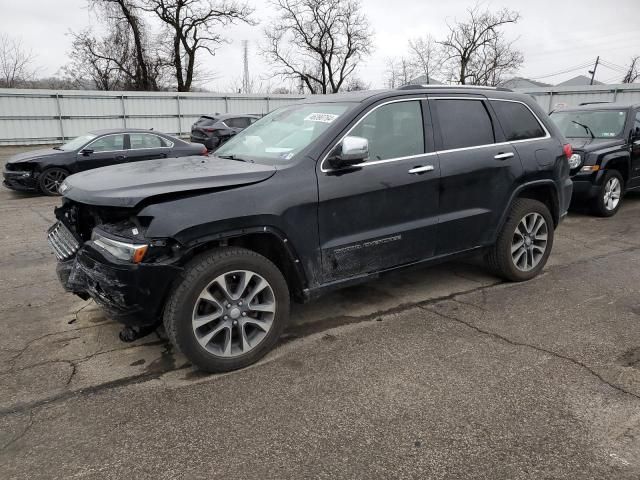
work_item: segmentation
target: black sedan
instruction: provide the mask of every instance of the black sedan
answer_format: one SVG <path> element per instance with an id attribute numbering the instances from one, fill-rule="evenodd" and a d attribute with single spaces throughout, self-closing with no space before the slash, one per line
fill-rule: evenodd
<path id="1" fill-rule="evenodd" d="M 202 116 L 192 125 L 190 141 L 204 144 L 208 150 L 213 151 L 223 144 L 232 137 L 259 119 L 260 117 L 256 115 L 236 114 L 222 114 L 216 113 Z"/>
<path id="2" fill-rule="evenodd" d="M 7 161 L 3 174 L 5 187 L 15 190 L 28 191 L 39 191 L 47 195 L 58 195 L 58 187 L 67 176 L 82 171 L 110 165 L 154 159 L 182 157 L 198 155 L 207 155 L 207 149 L 201 145 L 192 144 L 162 133 L 148 130 L 128 129 L 114 129 L 94 131 L 51 149 L 40 149 L 15 155 Z"/>

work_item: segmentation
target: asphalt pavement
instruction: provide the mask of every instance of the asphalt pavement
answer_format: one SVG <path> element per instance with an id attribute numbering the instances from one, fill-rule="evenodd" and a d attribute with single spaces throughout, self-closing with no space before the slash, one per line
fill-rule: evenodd
<path id="1" fill-rule="evenodd" d="M 44 240 L 58 200 L 0 190 L 0 479 L 89 478 L 186 478 L 291 479 L 307 478 L 640 479 L 640 194 L 627 197 L 619 215 L 607 220 L 573 211 L 558 229 L 553 253 L 543 275 L 525 284 L 506 284 L 488 273 L 477 259 L 397 273 L 369 283 L 345 289 L 293 309 L 291 324 L 278 347 L 257 365 L 225 375 L 205 375 L 195 370 L 157 333 L 127 345 L 117 339 L 118 325 L 104 317 L 97 307 L 62 291 L 54 274 L 55 259 Z M 14 149 L 0 149 L 0 158 L 6 158 Z"/>

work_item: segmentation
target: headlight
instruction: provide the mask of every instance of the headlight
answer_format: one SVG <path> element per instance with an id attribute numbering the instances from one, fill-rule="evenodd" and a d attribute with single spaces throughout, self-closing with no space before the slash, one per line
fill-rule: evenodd
<path id="1" fill-rule="evenodd" d="M 91 239 L 95 245 L 105 250 L 118 259 L 135 263 L 140 263 L 144 257 L 148 248 L 148 244 L 136 244 L 118 241 L 112 239 L 104 236 L 94 230 L 92 233 Z"/>
<path id="2" fill-rule="evenodd" d="M 582 161 L 581 157 L 579 154 L 575 153 L 573 154 L 572 154 L 568 161 L 570 169 L 575 169 L 579 167 Z"/>

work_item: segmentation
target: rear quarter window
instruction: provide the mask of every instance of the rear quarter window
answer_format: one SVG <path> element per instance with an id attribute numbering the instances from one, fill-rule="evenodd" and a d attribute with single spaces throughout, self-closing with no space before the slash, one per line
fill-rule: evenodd
<path id="1" fill-rule="evenodd" d="M 513 141 L 538 138 L 544 137 L 546 134 L 539 122 L 528 108 L 524 104 L 510 101 L 496 101 L 492 100 L 491 104 L 495 112 L 499 122 L 503 130 L 507 141 Z"/>

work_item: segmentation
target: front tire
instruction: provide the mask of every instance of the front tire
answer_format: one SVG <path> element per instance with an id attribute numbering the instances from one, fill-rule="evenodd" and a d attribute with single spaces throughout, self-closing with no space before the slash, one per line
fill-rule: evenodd
<path id="1" fill-rule="evenodd" d="M 289 317 L 289 289 L 282 272 L 268 259 L 250 250 L 234 247 L 217 249 L 197 257 L 187 265 L 179 282 L 172 291 L 165 309 L 164 324 L 169 339 L 196 367 L 208 372 L 224 372 L 239 369 L 254 363 L 264 356 L 276 343 Z"/>
<path id="2" fill-rule="evenodd" d="M 40 190 L 44 195 L 51 196 L 57 196 L 61 194 L 58 192 L 59 187 L 69 174 L 66 170 L 59 168 L 48 168 L 42 172 L 38 178 L 38 185 Z"/>
<path id="3" fill-rule="evenodd" d="M 551 251 L 554 238 L 554 226 L 552 217 L 546 205 L 536 200 L 525 198 L 520 198 L 515 200 L 507 219 L 502 228 L 495 243 L 487 254 L 487 263 L 495 273 L 507 280 L 517 282 L 528 280 L 538 275 L 544 267 Z"/>
<path id="4" fill-rule="evenodd" d="M 616 214 L 622 203 L 622 199 L 624 187 L 624 180 L 621 174 L 616 170 L 608 170 L 605 175 L 601 186 L 597 196 L 593 201 L 592 209 L 594 214 L 603 217 L 610 217 Z"/>

